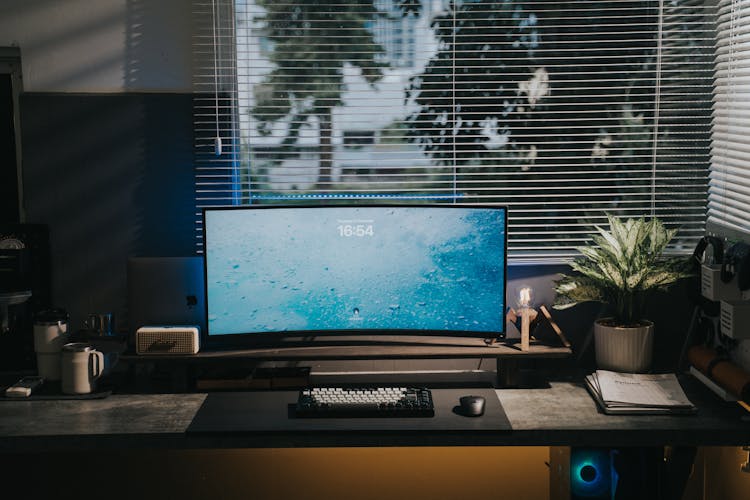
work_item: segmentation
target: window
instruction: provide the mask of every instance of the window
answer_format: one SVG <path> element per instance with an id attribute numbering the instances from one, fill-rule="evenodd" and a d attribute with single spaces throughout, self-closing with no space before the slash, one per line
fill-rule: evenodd
<path id="1" fill-rule="evenodd" d="M 197 198 L 199 206 L 287 201 L 324 202 L 340 198 L 497 204 L 509 205 L 510 260 L 551 260 L 569 257 L 608 212 L 625 217 L 656 216 L 681 229 L 671 250 L 689 252 L 704 233 L 709 161 L 715 12 L 709 3 L 693 0 L 650 1 L 442 0 L 216 0 L 202 6 L 207 21 L 198 37 L 196 89 Z"/>
<path id="2" fill-rule="evenodd" d="M 711 168 L 709 192 L 708 229 L 722 235 L 746 239 L 750 234 L 750 142 L 747 135 L 750 130 L 750 44 L 750 3 L 737 0 L 720 0 L 717 21 L 716 64 L 711 156 Z"/>

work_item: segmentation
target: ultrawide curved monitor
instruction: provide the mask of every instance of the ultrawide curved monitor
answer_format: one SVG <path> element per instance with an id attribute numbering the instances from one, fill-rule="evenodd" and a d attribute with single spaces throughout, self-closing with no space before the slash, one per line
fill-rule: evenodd
<path id="1" fill-rule="evenodd" d="M 504 338 L 505 331 L 506 251 L 507 215 L 506 207 L 465 205 L 299 206 L 260 205 L 237 208 L 210 208 L 204 210 L 204 248 L 208 342 L 246 339 L 265 335 L 318 334 L 415 334 L 473 336 Z"/>

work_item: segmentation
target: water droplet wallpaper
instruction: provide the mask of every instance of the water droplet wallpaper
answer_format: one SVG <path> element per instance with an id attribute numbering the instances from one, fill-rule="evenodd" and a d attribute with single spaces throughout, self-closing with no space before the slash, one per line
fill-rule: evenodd
<path id="1" fill-rule="evenodd" d="M 417 206 L 287 207 L 206 210 L 205 218 L 208 330 L 210 335 L 264 332 L 410 330 L 445 332 L 457 331 L 504 333 L 505 285 L 506 211 L 495 207 Z"/>

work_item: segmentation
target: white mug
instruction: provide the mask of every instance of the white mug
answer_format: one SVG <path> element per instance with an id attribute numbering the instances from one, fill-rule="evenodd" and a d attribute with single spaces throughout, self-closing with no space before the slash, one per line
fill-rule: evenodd
<path id="1" fill-rule="evenodd" d="M 62 392 L 66 394 L 87 394 L 93 392 L 95 389 L 97 381 L 104 371 L 104 355 L 89 344 L 83 343 L 68 343 L 63 346 L 61 352 L 61 360 Z"/>

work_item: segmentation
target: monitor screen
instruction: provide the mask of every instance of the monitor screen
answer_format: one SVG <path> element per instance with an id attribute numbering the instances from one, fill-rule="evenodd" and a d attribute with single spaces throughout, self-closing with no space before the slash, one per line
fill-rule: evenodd
<path id="1" fill-rule="evenodd" d="M 507 213 L 505 207 L 464 205 L 300 206 L 257 205 L 238 208 L 204 208 L 204 247 L 208 342 L 221 337 L 300 333 L 395 334 L 406 332 L 436 335 L 468 335 L 502 338 L 505 331 L 506 247 Z"/>

